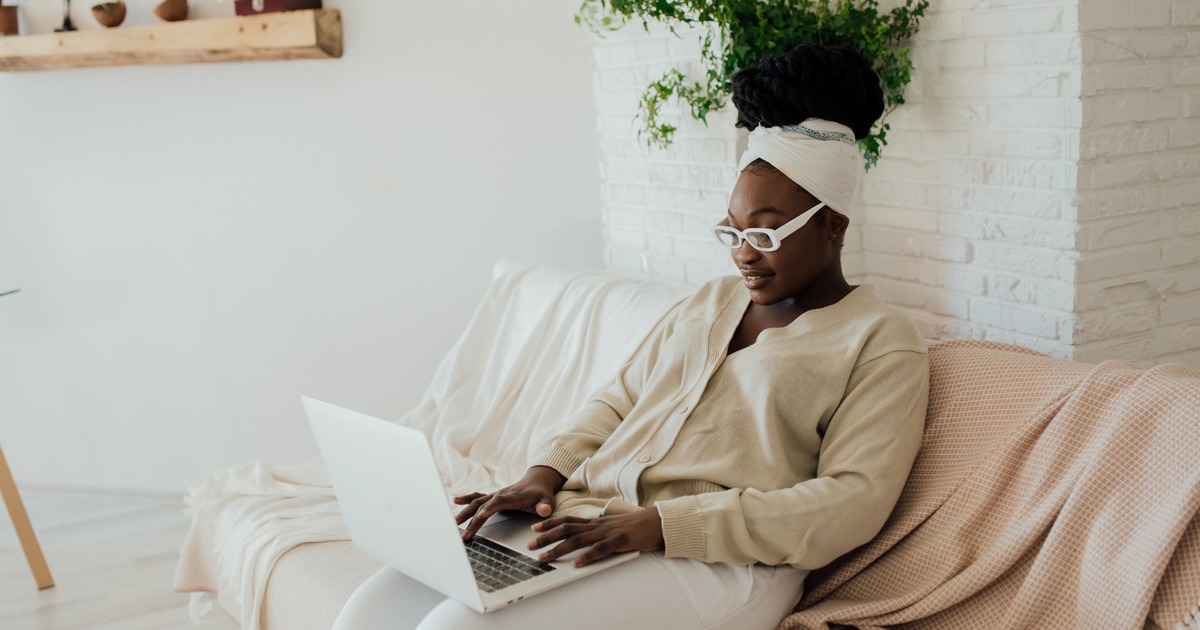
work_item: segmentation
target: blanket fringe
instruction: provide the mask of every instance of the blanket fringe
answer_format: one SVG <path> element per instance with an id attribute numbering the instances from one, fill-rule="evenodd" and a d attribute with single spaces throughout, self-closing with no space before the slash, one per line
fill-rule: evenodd
<path id="1" fill-rule="evenodd" d="M 1185 613 L 1183 620 L 1176 625 L 1174 630 L 1200 630 L 1200 602 L 1187 613 Z"/>

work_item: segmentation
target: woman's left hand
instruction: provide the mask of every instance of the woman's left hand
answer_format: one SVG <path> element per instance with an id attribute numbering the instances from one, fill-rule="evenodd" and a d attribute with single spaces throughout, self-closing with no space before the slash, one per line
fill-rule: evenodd
<path id="1" fill-rule="evenodd" d="M 563 541 L 539 556 L 541 562 L 551 562 L 576 550 L 587 548 L 587 550 L 573 561 L 574 566 L 580 567 L 613 554 L 630 551 L 652 551 L 664 548 L 661 518 L 656 508 L 652 507 L 631 513 L 588 519 L 576 517 L 561 517 L 548 519 L 534 525 L 533 530 L 544 533 L 530 542 L 529 549 L 539 549 L 555 542 Z"/>

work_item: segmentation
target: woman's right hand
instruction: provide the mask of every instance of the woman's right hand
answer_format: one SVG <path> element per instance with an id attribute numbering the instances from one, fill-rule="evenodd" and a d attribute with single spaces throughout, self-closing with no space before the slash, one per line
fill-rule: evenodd
<path id="1" fill-rule="evenodd" d="M 470 540 L 492 515 L 502 510 L 516 510 L 532 513 L 542 517 L 547 517 L 553 512 L 555 505 L 555 493 L 565 484 L 566 478 L 552 468 L 544 466 L 532 466 L 519 481 L 490 494 L 474 493 L 454 498 L 454 503 L 467 506 L 456 516 L 456 523 L 461 524 L 468 519 L 472 519 L 462 534 L 463 541 Z"/>

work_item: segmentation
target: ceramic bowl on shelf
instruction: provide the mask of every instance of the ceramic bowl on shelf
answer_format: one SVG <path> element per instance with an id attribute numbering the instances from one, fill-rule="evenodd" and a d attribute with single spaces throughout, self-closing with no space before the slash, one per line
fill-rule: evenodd
<path id="1" fill-rule="evenodd" d="M 106 2 L 92 6 L 92 13 L 96 20 L 103 26 L 111 28 L 118 26 L 126 19 L 127 9 L 125 2 L 122 0 L 118 0 L 114 2 Z"/>
<path id="2" fill-rule="evenodd" d="M 178 21 L 185 20 L 188 16 L 188 7 L 187 0 L 164 0 L 155 9 L 155 14 L 160 18 L 166 21 Z"/>

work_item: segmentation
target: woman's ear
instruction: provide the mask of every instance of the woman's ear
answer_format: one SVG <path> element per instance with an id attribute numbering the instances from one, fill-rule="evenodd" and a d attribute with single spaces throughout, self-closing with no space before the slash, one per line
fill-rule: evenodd
<path id="1" fill-rule="evenodd" d="M 828 228 L 831 240 L 838 240 L 844 236 L 850 223 L 849 218 L 837 211 L 827 207 L 826 224 Z"/>

